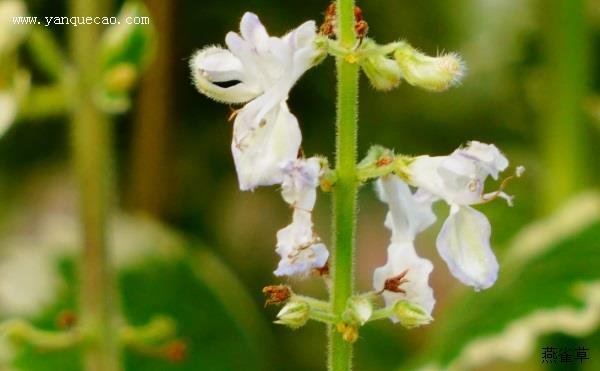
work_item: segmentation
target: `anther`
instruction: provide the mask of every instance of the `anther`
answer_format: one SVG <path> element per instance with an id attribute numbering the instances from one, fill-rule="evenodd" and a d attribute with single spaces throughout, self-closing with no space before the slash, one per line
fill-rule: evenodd
<path id="1" fill-rule="evenodd" d="M 384 288 L 380 291 L 388 291 L 398 293 L 406 294 L 406 291 L 402 288 L 400 286 L 405 283 L 410 282 L 406 277 L 409 270 L 407 269 L 403 271 L 403 272 L 396 276 L 386 279 L 384 284 Z"/>

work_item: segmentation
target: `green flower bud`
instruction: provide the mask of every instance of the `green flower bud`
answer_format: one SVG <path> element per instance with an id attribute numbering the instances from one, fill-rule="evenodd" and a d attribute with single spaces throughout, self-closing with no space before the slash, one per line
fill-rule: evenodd
<path id="1" fill-rule="evenodd" d="M 362 297 L 353 297 L 348 300 L 347 307 L 343 315 L 344 320 L 349 323 L 357 324 L 362 326 L 369 320 L 373 312 L 373 307 L 371 301 L 366 298 Z"/>
<path id="2" fill-rule="evenodd" d="M 364 58 L 360 65 L 369 79 L 373 87 L 378 90 L 388 91 L 396 87 L 401 83 L 402 73 L 397 63 L 392 59 L 387 57 L 383 54 L 375 54 L 375 55 Z M 375 46 L 375 43 L 370 40 L 364 42 L 363 48 L 368 49 Z"/>
<path id="3" fill-rule="evenodd" d="M 303 301 L 290 301 L 285 305 L 277 315 L 278 320 L 274 323 L 285 325 L 293 329 L 299 328 L 306 324 L 309 318 L 310 312 L 310 308 L 309 304 Z"/>
<path id="4" fill-rule="evenodd" d="M 450 87 L 459 83 L 464 74 L 465 70 L 464 64 L 462 60 L 457 54 L 453 53 L 442 55 L 438 57 L 430 57 L 420 52 L 403 41 L 396 50 L 394 55 L 403 76 L 411 85 L 420 87 L 430 91 L 439 92 L 446 90 Z"/>
<path id="5" fill-rule="evenodd" d="M 429 324 L 433 319 L 422 307 L 416 304 L 403 300 L 395 303 L 393 311 L 396 317 L 403 326 L 409 329 L 417 327 L 424 325 Z"/>

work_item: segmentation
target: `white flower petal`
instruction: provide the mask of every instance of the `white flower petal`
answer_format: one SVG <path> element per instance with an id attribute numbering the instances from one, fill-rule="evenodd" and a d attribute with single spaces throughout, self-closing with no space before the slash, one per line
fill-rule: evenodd
<path id="1" fill-rule="evenodd" d="M 254 82 L 252 77 L 247 73 L 241 61 L 237 58 L 228 50 L 217 47 L 208 47 L 196 53 L 191 60 L 190 64 L 193 80 L 197 89 L 204 94 L 211 98 L 221 102 L 230 103 L 244 103 L 253 99 L 263 93 L 261 87 Z"/>
<path id="2" fill-rule="evenodd" d="M 290 113 L 286 103 L 289 91 L 304 72 L 311 67 L 320 52 L 315 46 L 316 24 L 310 20 L 281 38 L 269 36 L 265 28 L 254 13 L 245 13 L 240 24 L 240 33 L 230 32 L 226 35 L 226 43 L 229 50 L 213 47 L 205 49 L 195 55 L 191 63 L 196 85 L 201 92 L 215 99 L 230 103 L 239 103 L 248 102 L 237 114 L 234 124 L 232 150 L 241 190 L 253 189 L 258 186 L 278 184 L 282 182 L 282 166 L 296 159 L 301 141 L 301 135 L 296 118 Z M 222 82 L 239 82 L 228 87 L 218 84 Z"/>
<path id="3" fill-rule="evenodd" d="M 247 41 L 256 47 L 260 50 L 268 50 L 269 36 L 264 26 L 257 15 L 251 12 L 246 12 L 242 17 L 240 24 L 240 32 L 242 37 Z"/>
<path id="4" fill-rule="evenodd" d="M 491 225 L 485 215 L 470 207 L 464 206 L 452 205 L 450 213 L 437 238 L 437 248 L 440 255 L 447 264 L 452 274 L 463 283 L 479 290 L 488 288 L 494 284 L 497 278 L 499 267 L 495 256 L 490 246 Z"/>
<path id="5" fill-rule="evenodd" d="M 433 269 L 433 265 L 429 260 L 419 257 L 416 253 L 413 243 L 408 241 L 401 243 L 392 243 L 388 248 L 388 259 L 385 265 L 374 270 L 373 286 L 376 291 L 382 290 L 387 279 L 394 277 L 408 269 L 406 277 L 408 282 L 402 284 L 401 288 L 405 290 L 406 294 L 384 291 L 382 295 L 387 306 L 392 305 L 398 300 L 402 299 L 420 305 L 430 316 L 432 312 L 435 304 L 435 300 L 432 289 L 429 285 L 429 276 Z M 398 319 L 392 318 L 395 323 Z"/>
<path id="6" fill-rule="evenodd" d="M 505 170 L 509 164 L 508 160 L 498 149 L 495 145 L 483 143 L 476 141 L 470 141 L 466 148 L 457 150 L 459 152 L 477 160 L 477 161 L 486 171 L 490 175 L 496 180 L 498 177 L 498 173 Z"/>
<path id="7" fill-rule="evenodd" d="M 376 269 L 374 273 L 374 288 L 378 291 L 383 289 L 386 280 L 397 276 L 406 270 L 408 282 L 403 284 L 401 288 L 406 291 L 406 294 L 384 291 L 382 295 L 387 305 L 392 305 L 398 300 L 403 299 L 419 305 L 430 315 L 435 303 L 432 290 L 428 283 L 429 276 L 433 268 L 432 264 L 429 260 L 419 257 L 415 251 L 414 240 L 417 234 L 431 225 L 436 219 L 430 207 L 434 199 L 425 194 L 413 195 L 408 186 L 397 175 L 389 175 L 378 179 L 376 184 L 379 196 L 382 201 L 388 203 L 390 209 L 386 218 L 386 226 L 392 230 L 392 241 L 387 251 L 388 259 L 385 265 Z M 392 317 L 393 322 L 398 320 Z"/>
<path id="8" fill-rule="evenodd" d="M 407 184 L 395 175 L 389 175 L 378 179 L 376 185 L 380 199 L 388 204 L 390 210 L 386 218 L 386 224 L 392 231 L 392 240 L 396 242 L 405 241 L 413 241 L 418 233 L 424 230 L 435 222 L 436 218 L 431 208 L 432 200 L 425 198 L 416 198 L 411 192 Z"/>
<path id="9" fill-rule="evenodd" d="M 307 211 L 312 211 L 316 200 L 316 189 L 319 185 L 319 178 L 321 167 L 318 159 L 313 157 L 308 159 L 300 159 L 290 162 L 283 167 L 282 196 L 286 202 L 294 207 Z"/>
<path id="10" fill-rule="evenodd" d="M 276 251 L 281 257 L 278 267 L 274 274 L 278 276 L 287 275 L 305 275 L 310 273 L 312 269 L 324 267 L 330 254 L 326 248 L 313 233 L 312 229 L 311 212 L 296 208 L 294 211 L 292 223 L 277 233 L 277 246 Z"/>
<path id="11" fill-rule="evenodd" d="M 320 51 L 315 47 L 316 25 L 314 21 L 307 21 L 284 37 L 284 40 L 288 42 L 293 52 L 293 75 L 294 81 L 297 79 L 315 64 L 315 60 L 319 59 Z"/>
<path id="12" fill-rule="evenodd" d="M 496 179 L 500 171 L 504 170 L 508 165 L 508 161 L 494 145 L 471 141 L 467 147 L 458 149 L 448 156 L 439 156 L 435 157 L 425 156 L 417 157 L 409 166 L 409 172 L 411 184 L 423 189 L 436 196 L 443 199 L 449 204 L 468 205 L 481 203 L 484 190 L 485 180 L 489 175 Z"/>
<path id="13" fill-rule="evenodd" d="M 249 74 L 254 77 L 261 86 L 264 91 L 266 91 L 284 77 L 290 75 L 291 71 L 291 51 L 282 49 L 283 44 L 280 39 L 261 36 L 262 32 L 255 30 L 254 31 L 246 30 L 246 36 L 250 37 L 249 39 L 234 32 L 229 32 L 226 36 L 226 43 L 228 47 L 235 56 L 241 60 Z M 277 56 L 288 53 L 287 62 L 283 61 Z"/>
<path id="14" fill-rule="evenodd" d="M 313 231 L 313 224 L 311 218 L 311 213 L 316 201 L 316 189 L 319 184 L 320 164 L 317 158 L 293 160 L 282 167 L 283 176 L 282 187 L 282 195 L 285 201 L 294 208 L 293 219 L 292 223 L 277 233 L 277 246 L 276 251 L 281 257 L 278 268 L 274 273 L 279 276 L 284 275 L 306 275 L 313 269 L 323 267 L 327 262 L 329 255 L 327 248 Z"/>
<path id="15" fill-rule="evenodd" d="M 296 159 L 301 142 L 301 134 L 297 120 L 294 115 L 290 113 L 286 104 L 282 103 L 276 108 L 270 111 L 261 122 L 256 123 L 257 110 L 261 108 L 260 98 L 246 105 L 238 114 L 234 123 L 234 132 L 232 146 L 232 150 L 241 190 L 250 190 L 260 186 L 272 185 L 281 183 L 283 179 L 282 166 Z"/>

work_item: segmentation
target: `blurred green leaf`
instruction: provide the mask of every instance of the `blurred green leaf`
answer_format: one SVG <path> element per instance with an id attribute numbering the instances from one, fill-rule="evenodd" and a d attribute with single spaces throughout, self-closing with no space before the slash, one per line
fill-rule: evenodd
<path id="1" fill-rule="evenodd" d="M 113 227 L 113 241 L 115 262 L 119 269 L 120 297 L 123 314 L 129 323 L 135 326 L 146 325 L 155 315 L 166 315 L 177 322 L 177 337 L 187 344 L 187 355 L 182 362 L 173 363 L 166 359 L 129 350 L 125 352 L 124 362 L 127 370 L 159 371 L 170 370 L 230 370 L 234 369 L 255 370 L 269 369 L 265 345 L 269 343 L 269 334 L 255 304 L 247 294 L 243 285 L 227 267 L 206 248 L 197 244 L 192 248 L 191 243 L 177 234 L 150 220 L 142 218 L 121 217 Z M 29 319 L 38 327 L 46 329 L 57 329 L 56 321 L 62 311 L 76 311 L 76 266 L 72 248 L 67 248 L 71 253 L 50 263 L 56 265 L 64 284 L 57 290 L 54 302 Z M 51 370 L 80 370 L 79 351 L 41 352 L 37 349 L 17 346 L 13 366 L 20 370 L 34 371 Z M 64 230 L 52 232 L 64 235 L 74 232 L 69 225 L 63 225 Z M 56 237 L 47 239 L 51 245 L 57 242 Z M 51 250 L 57 246 L 47 246 Z"/>
<path id="2" fill-rule="evenodd" d="M 583 195 L 568 204 L 558 213 L 547 220 L 535 224 L 521 233 L 501 266 L 500 281 L 492 288 L 480 293 L 467 292 L 439 314 L 437 332 L 420 363 L 428 363 L 423 369 L 466 370 L 484 366 L 495 359 L 517 362 L 524 361 L 536 351 L 537 340 L 541 335 L 559 332 L 578 337 L 588 335 L 597 328 L 600 321 L 600 203 L 600 195 L 592 193 Z M 414 366 L 407 369 L 419 368 Z"/>

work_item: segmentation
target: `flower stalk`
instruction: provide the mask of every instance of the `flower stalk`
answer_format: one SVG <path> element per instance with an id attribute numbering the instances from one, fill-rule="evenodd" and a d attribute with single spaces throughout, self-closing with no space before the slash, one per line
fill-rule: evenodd
<path id="1" fill-rule="evenodd" d="M 70 43 L 77 76 L 73 79 L 72 98 L 75 103 L 71 112 L 73 160 L 80 191 L 80 210 L 82 223 L 83 247 L 80 269 L 80 314 L 82 330 L 86 341 L 83 346 L 83 361 L 85 371 L 113 371 L 121 369 L 119 355 L 119 339 L 117 325 L 116 291 L 113 274 L 110 268 L 107 247 L 107 223 L 111 199 L 110 195 L 112 178 L 110 122 L 97 106 L 94 101 L 95 82 L 99 72 L 97 49 L 102 29 L 99 25 L 86 25 L 88 26 L 74 29 L 70 32 Z M 76 16 L 94 14 L 105 14 L 104 2 L 91 0 L 71 0 L 70 5 L 71 15 Z"/>
<path id="2" fill-rule="evenodd" d="M 355 243 L 356 203 L 358 182 L 356 169 L 357 149 L 358 86 L 359 65 L 347 62 L 348 60 L 338 57 L 336 61 L 337 75 L 336 167 L 337 171 L 337 181 L 333 191 L 333 229 L 334 247 L 332 257 L 332 282 L 331 303 L 335 315 L 341 316 L 345 310 L 347 301 L 353 295 L 353 283 L 354 277 L 353 266 Z M 351 371 L 352 344 L 344 340 L 343 336 L 333 326 L 329 326 L 329 343 L 328 366 L 330 371 Z M 339 40 L 344 47 L 351 48 L 357 42 L 354 27 L 354 0 L 337 0 L 338 32 Z"/>

